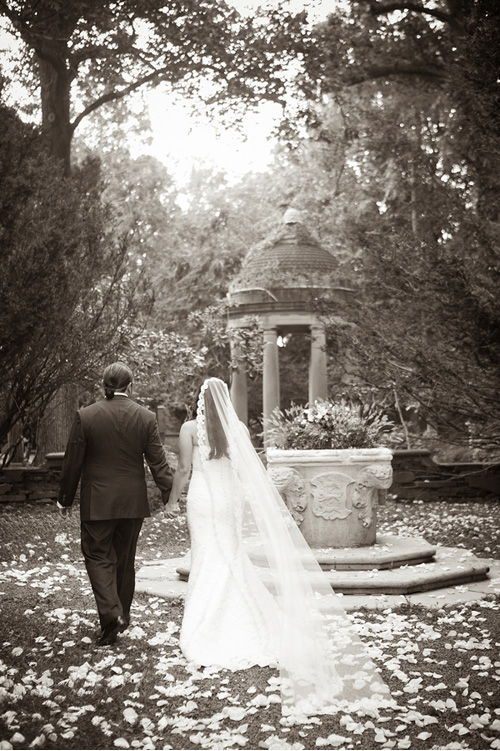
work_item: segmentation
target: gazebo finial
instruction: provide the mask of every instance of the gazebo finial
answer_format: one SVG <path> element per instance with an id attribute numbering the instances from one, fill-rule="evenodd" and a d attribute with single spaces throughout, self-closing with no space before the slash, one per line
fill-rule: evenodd
<path id="1" fill-rule="evenodd" d="M 285 211 L 283 218 L 283 224 L 302 224 L 303 222 L 302 212 L 296 208 L 290 207 Z"/>

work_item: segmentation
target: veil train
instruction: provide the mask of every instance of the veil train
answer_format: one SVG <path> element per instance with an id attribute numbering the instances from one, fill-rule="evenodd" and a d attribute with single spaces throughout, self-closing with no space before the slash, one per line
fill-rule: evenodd
<path id="1" fill-rule="evenodd" d="M 211 459 L 210 430 L 216 425 L 226 443 L 230 460 L 244 499 L 241 520 L 241 542 L 279 607 L 279 663 L 283 713 L 298 716 L 341 711 L 359 711 L 375 715 L 381 707 L 395 706 L 387 687 L 348 615 L 298 528 L 251 443 L 246 427 L 240 422 L 232 405 L 226 383 L 216 378 L 210 378 L 205 381 L 200 394 L 197 417 L 197 428 L 202 466 L 210 493 L 217 493 L 217 486 L 210 469 Z"/>

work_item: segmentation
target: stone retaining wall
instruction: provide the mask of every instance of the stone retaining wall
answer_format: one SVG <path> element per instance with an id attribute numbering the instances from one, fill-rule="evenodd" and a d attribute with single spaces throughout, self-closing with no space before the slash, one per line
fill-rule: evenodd
<path id="1" fill-rule="evenodd" d="M 392 459 L 393 475 L 393 483 L 388 492 L 403 500 L 428 500 L 453 499 L 466 501 L 473 498 L 500 499 L 500 465 L 489 465 L 470 463 L 436 464 L 427 450 L 396 450 Z M 0 470 L 0 503 L 23 502 L 45 502 L 54 501 L 57 497 L 63 453 L 48 454 L 46 464 L 41 467 L 28 467 L 16 464 Z"/>
<path id="2" fill-rule="evenodd" d="M 12 463 L 7 467 L 0 470 L 0 503 L 23 502 L 48 502 L 57 500 L 62 462 L 64 454 L 49 454 L 45 465 L 38 467 L 32 467 Z"/>
<path id="3" fill-rule="evenodd" d="M 410 500 L 414 499 L 427 500 L 449 499 L 464 500 L 475 498 L 495 499 L 500 497 L 500 465 L 487 465 L 479 463 L 435 463 L 430 452 L 425 450 L 394 450 L 393 455 L 393 484 L 388 492 L 401 499 Z"/>

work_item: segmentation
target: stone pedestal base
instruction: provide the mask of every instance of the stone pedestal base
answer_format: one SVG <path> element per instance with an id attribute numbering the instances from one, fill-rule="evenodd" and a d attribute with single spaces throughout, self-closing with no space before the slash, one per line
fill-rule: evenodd
<path id="1" fill-rule="evenodd" d="M 402 595 L 454 586 L 487 579 L 489 564 L 466 550 L 455 548 L 434 548 L 420 538 L 400 538 L 389 536 L 381 536 L 375 545 L 368 548 L 314 551 L 334 591 L 339 594 L 360 595 Z M 263 581 L 272 588 L 272 581 L 257 547 L 248 550 L 252 560 L 259 566 Z M 181 580 L 188 581 L 190 560 L 188 554 L 176 568 L 176 572 Z"/>
<path id="2" fill-rule="evenodd" d="M 321 567 L 324 571 L 335 570 L 340 571 L 381 570 L 432 562 L 437 549 L 422 538 L 407 538 L 390 535 L 378 535 L 374 544 L 369 546 L 350 548 L 313 548 L 312 551 Z M 247 550 L 248 554 L 254 563 L 265 568 L 267 564 L 265 556 L 258 546 L 253 546 L 250 541 Z"/>
<path id="3" fill-rule="evenodd" d="M 391 569 L 404 566 L 431 562 L 438 550 L 422 538 L 408 538 L 389 535 L 377 535 L 375 544 L 366 547 L 335 549 L 314 549 L 313 551 L 321 567 L 325 570 L 377 570 Z"/>
<path id="4" fill-rule="evenodd" d="M 462 576 L 469 576 L 469 579 L 464 578 L 455 586 L 450 578 L 443 578 L 442 583 L 434 581 L 432 589 L 402 594 L 381 594 L 373 590 L 378 586 L 377 575 L 370 579 L 365 571 L 366 583 L 372 584 L 372 589 L 367 589 L 365 594 L 357 594 L 352 591 L 345 591 L 342 595 L 342 604 L 345 610 L 357 612 L 361 607 L 373 610 L 382 610 L 399 607 L 403 605 L 417 605 L 437 610 L 467 602 L 474 602 L 495 594 L 500 593 L 500 560 L 469 558 L 470 554 L 465 550 L 458 548 L 438 549 L 437 558 L 442 571 L 448 574 L 459 565 Z M 189 568 L 186 557 L 174 559 L 146 561 L 137 573 L 136 591 L 168 599 L 185 598 Z M 408 566 L 400 569 L 405 574 L 409 587 L 414 570 L 419 566 Z M 395 572 L 382 571 L 377 574 L 386 577 Z M 462 570 L 465 561 L 467 565 L 465 571 Z M 178 573 L 183 570 L 182 578 Z"/>
<path id="5" fill-rule="evenodd" d="M 481 560 L 468 551 L 454 548 L 442 548 L 437 550 L 433 562 L 402 566 L 397 568 L 367 571 L 351 571 L 332 570 L 325 572 L 333 590 L 337 593 L 355 595 L 359 594 L 402 595 L 456 586 L 486 579 L 489 569 L 487 562 Z"/>

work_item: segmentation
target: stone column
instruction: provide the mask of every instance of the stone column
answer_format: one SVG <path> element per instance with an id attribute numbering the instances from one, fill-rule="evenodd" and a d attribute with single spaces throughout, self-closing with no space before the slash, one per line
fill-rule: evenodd
<path id="1" fill-rule="evenodd" d="M 309 375 L 309 391 L 308 400 L 311 405 L 316 399 L 326 399 L 328 395 L 327 372 L 326 338 L 324 328 L 321 324 L 313 324 L 311 327 L 311 345 Z"/>
<path id="2" fill-rule="evenodd" d="M 232 370 L 230 390 L 231 401 L 240 420 L 248 425 L 248 406 L 247 377 L 246 372 L 243 364 L 240 364 L 238 368 Z M 231 353 L 233 361 L 238 361 L 240 353 L 238 345 L 231 341 Z"/>
<path id="3" fill-rule="evenodd" d="M 275 327 L 264 328 L 263 372 L 263 407 L 264 429 L 264 445 L 267 446 L 267 421 L 274 409 L 280 405 L 279 361 L 277 339 L 277 332 Z"/>

